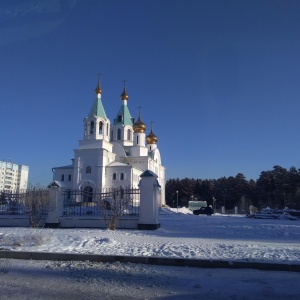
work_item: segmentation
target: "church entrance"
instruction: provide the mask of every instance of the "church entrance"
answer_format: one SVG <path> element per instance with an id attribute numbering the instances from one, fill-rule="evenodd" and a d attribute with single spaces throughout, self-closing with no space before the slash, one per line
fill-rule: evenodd
<path id="1" fill-rule="evenodd" d="M 83 202 L 92 202 L 93 194 L 93 188 L 89 186 L 86 186 L 83 191 Z"/>

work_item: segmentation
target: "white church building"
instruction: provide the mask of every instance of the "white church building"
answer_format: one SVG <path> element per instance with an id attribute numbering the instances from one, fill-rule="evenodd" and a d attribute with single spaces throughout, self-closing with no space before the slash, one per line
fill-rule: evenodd
<path id="1" fill-rule="evenodd" d="M 53 180 L 61 187 L 75 190 L 80 189 L 86 192 L 91 193 L 111 188 L 138 188 L 140 176 L 145 170 L 149 170 L 156 174 L 158 182 L 161 188 L 161 201 L 160 206 L 165 204 L 165 167 L 162 165 L 160 153 L 157 144 L 158 139 L 151 129 L 150 133 L 146 137 L 146 125 L 142 122 L 139 114 L 137 121 L 135 122 L 131 115 L 127 104 L 128 100 L 128 96 L 125 85 L 121 98 L 122 104 L 113 122 L 106 115 L 101 96 L 102 92 L 99 81 L 95 90 L 96 96 L 89 113 L 84 119 L 83 124 L 83 139 L 79 141 L 78 148 L 74 150 L 74 157 L 71 165 L 53 168 Z"/>

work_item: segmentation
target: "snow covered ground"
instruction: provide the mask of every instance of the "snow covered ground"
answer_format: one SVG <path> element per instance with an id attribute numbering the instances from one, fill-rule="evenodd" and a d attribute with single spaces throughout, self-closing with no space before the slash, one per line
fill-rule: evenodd
<path id="1" fill-rule="evenodd" d="M 290 272 L 226 269 L 207 269 L 122 263 L 104 263 L 72 261 L 65 262 L 0 259 L 0 282 L 1 288 L 0 299 L 30 300 L 37 299 L 145 299 L 228 299 L 299 299 L 300 292 L 298 287 L 299 273 Z M 227 260 L 242 260 L 264 262 L 291 263 L 300 264 L 300 221 L 250 219 L 243 216 L 207 215 L 193 216 L 189 210 L 183 208 L 177 213 L 177 209 L 161 209 L 160 214 L 161 228 L 153 231 L 121 230 L 114 231 L 94 229 L 40 229 L 18 228 L 0 228 L 0 250 L 56 252 L 106 254 L 117 255 L 151 256 Z"/>
<path id="2" fill-rule="evenodd" d="M 18 228 L 0 228 L 0 249 L 4 250 L 25 251 L 81 253 L 138 256 L 154 256 L 180 258 L 257 261 L 262 262 L 300 263 L 300 221 L 285 220 L 251 219 L 244 216 L 233 216 L 218 215 L 208 216 L 204 215 L 194 216 L 186 207 L 178 210 L 164 208 L 160 212 L 161 229 L 151 231 L 125 230 L 110 231 L 103 229 L 40 229 Z"/>

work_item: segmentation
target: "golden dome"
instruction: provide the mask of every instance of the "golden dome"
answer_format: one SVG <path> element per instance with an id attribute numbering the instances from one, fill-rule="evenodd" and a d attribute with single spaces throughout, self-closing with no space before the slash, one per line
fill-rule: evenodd
<path id="1" fill-rule="evenodd" d="M 141 121 L 140 116 L 133 126 L 133 129 L 135 133 L 144 133 L 146 130 L 146 125 Z"/>
<path id="2" fill-rule="evenodd" d="M 154 133 L 153 134 L 152 129 L 150 133 L 146 138 L 146 139 L 147 144 L 156 144 L 158 140 L 158 139 Z"/>
<path id="3" fill-rule="evenodd" d="M 126 91 L 126 88 L 124 87 L 123 93 L 121 95 L 121 100 L 128 100 L 129 96 L 128 98 L 128 95 Z"/>
<path id="4" fill-rule="evenodd" d="M 95 90 L 95 93 L 98 94 L 102 94 L 102 91 L 100 85 L 100 81 L 98 81 L 98 84 Z"/>

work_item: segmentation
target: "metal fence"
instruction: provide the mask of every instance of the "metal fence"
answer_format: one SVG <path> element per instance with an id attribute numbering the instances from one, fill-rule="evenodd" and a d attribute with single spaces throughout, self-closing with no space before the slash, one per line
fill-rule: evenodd
<path id="1" fill-rule="evenodd" d="M 27 215 L 33 210 L 40 209 L 41 215 L 45 216 L 48 214 L 49 192 L 48 190 L 27 190 L 20 192 L 3 192 L 5 191 L 0 192 L 0 215 Z"/>
<path id="2" fill-rule="evenodd" d="M 62 191 L 63 210 L 62 215 L 65 216 L 100 216 L 113 214 L 117 214 L 121 216 L 139 216 L 140 193 L 140 189 L 126 188 L 112 188 L 94 192 L 92 188 L 86 188 L 81 190 L 73 190 L 67 189 Z"/>

